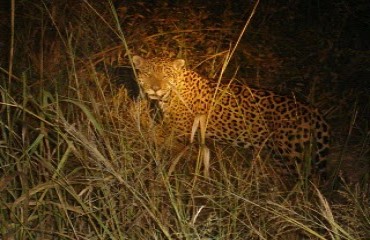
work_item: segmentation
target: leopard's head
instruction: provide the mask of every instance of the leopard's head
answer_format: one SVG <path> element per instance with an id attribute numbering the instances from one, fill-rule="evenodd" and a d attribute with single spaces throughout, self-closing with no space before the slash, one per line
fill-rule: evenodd
<path id="1" fill-rule="evenodd" d="M 138 76 L 138 80 L 144 92 L 148 94 L 149 98 L 163 101 L 167 99 L 173 89 L 173 88 L 177 86 L 178 80 L 183 78 L 183 76 L 185 61 L 182 59 L 170 60 L 159 58 L 146 59 L 139 56 L 133 56 L 132 60 L 134 64 L 135 68 L 139 70 Z"/>

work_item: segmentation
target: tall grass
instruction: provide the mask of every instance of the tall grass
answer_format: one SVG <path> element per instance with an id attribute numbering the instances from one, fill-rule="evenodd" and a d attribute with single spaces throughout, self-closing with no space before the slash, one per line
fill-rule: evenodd
<path id="1" fill-rule="evenodd" d="M 96 13 L 79 18 L 81 22 L 70 28 L 54 21 L 59 33 L 56 38 L 46 41 L 61 41 L 61 52 L 67 56 L 59 61 L 57 70 L 45 67 L 55 52 L 41 51 L 43 62 L 35 66 L 21 59 L 27 55 L 41 56 L 30 50 L 15 52 L 13 78 L 3 72 L 10 70 L 2 66 L 0 97 L 0 235 L 2 239 L 336 239 L 368 239 L 370 226 L 369 196 L 364 188 L 345 188 L 336 194 L 336 201 L 329 199 L 314 184 L 304 188 L 288 186 L 276 171 L 269 158 L 252 159 L 245 150 L 216 145 L 211 148 L 210 173 L 207 178 L 198 169 L 199 152 L 197 144 L 189 145 L 179 142 L 159 123 L 151 118 L 151 109 L 146 100 L 137 101 L 130 98 L 125 89 L 117 89 L 108 64 L 94 65 L 94 59 L 87 59 L 77 54 L 90 55 L 88 44 L 109 45 L 102 31 L 100 39 L 95 39 L 101 29 L 98 19 L 104 19 L 118 35 L 121 41 L 128 45 L 121 29 L 117 29 L 117 13 L 110 15 L 95 7 Z M 18 41 L 28 38 L 26 30 L 17 37 Z M 87 19 L 91 20 L 90 25 L 85 25 Z M 36 7 L 47 8 L 47 4 Z M 89 4 L 86 9 L 95 8 Z M 26 65 L 30 70 L 24 70 Z"/>

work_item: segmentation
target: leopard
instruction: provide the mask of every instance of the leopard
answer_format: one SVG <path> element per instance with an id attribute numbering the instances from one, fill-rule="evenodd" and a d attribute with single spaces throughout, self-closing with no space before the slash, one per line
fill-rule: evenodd
<path id="1" fill-rule="evenodd" d="M 137 80 L 143 92 L 152 100 L 156 101 L 163 113 L 163 123 L 176 133 L 176 137 L 190 137 L 195 118 L 202 116 L 207 116 L 206 139 L 212 139 L 216 142 L 244 148 L 251 148 L 257 153 L 266 148 L 271 150 L 282 159 L 286 159 L 295 164 L 301 164 L 307 157 L 307 150 L 312 158 L 309 165 L 313 171 L 326 175 L 327 157 L 330 145 L 330 132 L 329 125 L 320 111 L 311 104 L 297 99 L 293 93 L 292 96 L 261 88 L 250 87 L 246 84 L 241 84 L 233 82 L 226 83 L 204 77 L 194 71 L 187 68 L 185 60 L 159 57 L 147 58 L 136 55 L 132 57 L 133 66 L 137 71 Z"/>

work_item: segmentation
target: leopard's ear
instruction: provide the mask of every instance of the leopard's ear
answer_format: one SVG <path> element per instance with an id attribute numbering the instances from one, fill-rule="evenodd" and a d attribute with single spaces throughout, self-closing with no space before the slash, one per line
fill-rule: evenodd
<path id="1" fill-rule="evenodd" d="M 139 69 L 142 68 L 143 65 L 145 61 L 145 59 L 137 55 L 136 55 L 132 57 L 132 61 L 134 65 L 135 69 Z"/>
<path id="2" fill-rule="evenodd" d="M 179 70 L 185 66 L 185 60 L 183 59 L 177 59 L 173 61 L 173 66 L 174 68 Z"/>

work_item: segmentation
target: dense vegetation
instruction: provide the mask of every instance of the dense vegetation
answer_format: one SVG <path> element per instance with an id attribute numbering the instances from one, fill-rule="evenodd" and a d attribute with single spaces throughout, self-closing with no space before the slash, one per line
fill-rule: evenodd
<path id="1" fill-rule="evenodd" d="M 337 239 L 370 239 L 370 77 L 369 11 L 370 5 L 367 1 L 268 1 L 114 1 L 73 0 L 51 1 L 12 0 L 0 10 L 0 239 Z M 294 92 L 297 97 L 312 103 L 322 111 L 332 126 L 333 146 L 329 166 L 334 177 L 330 184 L 316 186 L 311 178 L 286 176 L 279 171 L 271 154 L 267 152 L 254 159 L 248 150 L 210 144 L 211 152 L 210 176 L 204 176 L 199 146 L 179 142 L 169 134 L 164 134 L 155 106 L 140 95 L 129 59 L 132 54 L 185 58 L 190 68 L 210 78 L 236 79 L 242 83 L 286 93 Z"/>

